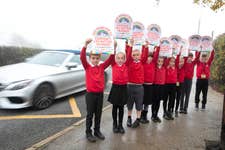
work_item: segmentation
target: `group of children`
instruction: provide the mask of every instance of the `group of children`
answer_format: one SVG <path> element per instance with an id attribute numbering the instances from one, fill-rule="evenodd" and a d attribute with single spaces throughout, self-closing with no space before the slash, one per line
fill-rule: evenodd
<path id="1" fill-rule="evenodd" d="M 212 51 L 209 58 L 206 54 L 200 54 L 200 52 L 196 52 L 195 60 L 193 58 L 193 54 L 189 52 L 188 57 L 177 56 L 168 58 L 159 56 L 160 48 L 158 46 L 154 48 L 154 52 L 149 52 L 148 46 L 149 44 L 146 40 L 146 44 L 142 46 L 142 51 L 133 48 L 133 39 L 126 43 L 125 52 L 116 52 L 109 57 L 105 62 L 100 63 L 101 54 L 97 54 L 90 52 L 89 59 L 89 63 L 86 59 L 86 47 L 93 40 L 89 39 L 85 41 L 85 45 L 82 50 L 80 58 L 86 72 L 86 85 L 87 89 L 86 98 L 87 111 L 86 122 L 86 137 L 91 142 L 95 142 L 97 138 L 104 140 L 105 136 L 100 132 L 100 125 L 103 101 L 104 81 L 104 71 L 110 64 L 112 67 L 112 85 L 108 100 L 112 104 L 113 132 L 116 133 L 126 133 L 123 127 L 124 105 L 127 105 L 128 110 L 127 127 L 137 128 L 142 123 L 148 123 L 147 115 L 149 109 L 149 105 L 151 105 L 152 114 L 151 121 L 160 123 L 161 119 L 159 118 L 158 113 L 160 106 L 160 101 L 163 100 L 163 108 L 164 112 L 163 117 L 168 120 L 174 120 L 173 111 L 178 118 L 178 110 L 180 107 L 180 113 L 187 114 L 189 99 L 194 71 L 194 67 L 197 63 L 197 77 L 195 101 L 197 110 L 199 107 L 199 98 L 201 91 L 203 95 L 202 108 L 204 110 L 207 100 L 208 81 L 210 73 L 210 66 L 214 57 L 214 51 Z M 132 113 L 134 103 L 136 110 L 136 120 L 132 122 Z M 94 117 L 94 137 L 91 130 L 93 117 Z M 114 44 L 114 49 L 116 49 L 116 41 Z"/>

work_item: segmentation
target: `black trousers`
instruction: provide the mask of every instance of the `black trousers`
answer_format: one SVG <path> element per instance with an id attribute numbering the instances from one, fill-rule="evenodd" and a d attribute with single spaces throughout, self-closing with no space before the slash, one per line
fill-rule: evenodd
<path id="1" fill-rule="evenodd" d="M 176 86 L 176 94 L 175 98 L 176 96 L 175 103 L 176 103 L 175 106 L 175 111 L 178 111 L 179 106 L 181 97 L 181 93 L 183 92 L 183 83 L 179 83 L 179 86 Z"/>
<path id="2" fill-rule="evenodd" d="M 160 101 L 165 99 L 165 92 L 164 94 L 165 85 L 154 85 L 154 95 L 155 95 L 152 102 L 152 117 L 156 117 L 158 116 L 158 112 L 160 107 Z"/>
<path id="3" fill-rule="evenodd" d="M 173 110 L 174 105 L 175 101 L 176 88 L 176 84 L 166 84 L 165 93 L 165 98 L 163 102 L 164 113 L 168 112 L 166 111 L 172 112 Z"/>
<path id="4" fill-rule="evenodd" d="M 187 110 L 188 107 L 190 94 L 192 86 L 192 79 L 187 79 L 185 78 L 183 85 L 183 91 L 181 93 L 180 108 L 180 110 Z"/>
<path id="5" fill-rule="evenodd" d="M 86 133 L 92 133 L 92 128 L 91 130 L 92 124 L 93 116 L 94 118 L 94 131 L 100 131 L 100 125 L 102 112 L 103 100 L 103 93 L 97 93 L 87 92 L 86 95 L 86 106 L 87 110 L 86 123 Z"/>
<path id="6" fill-rule="evenodd" d="M 113 123 L 114 125 L 118 125 L 122 126 L 123 119 L 124 113 L 124 106 L 117 105 L 113 105 L 112 111 Z"/>
<path id="7" fill-rule="evenodd" d="M 202 93 L 202 104 L 204 104 L 204 106 L 207 102 L 208 85 L 208 79 L 197 79 L 196 86 L 195 101 L 195 103 L 199 103 L 200 99 L 199 96 L 200 98 L 201 91 Z"/>

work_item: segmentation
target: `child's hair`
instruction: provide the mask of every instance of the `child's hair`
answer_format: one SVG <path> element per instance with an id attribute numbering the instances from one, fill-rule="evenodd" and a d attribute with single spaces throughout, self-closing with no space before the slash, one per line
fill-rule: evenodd
<path id="1" fill-rule="evenodd" d="M 122 54 L 126 60 L 126 54 L 124 52 L 120 51 L 116 53 L 116 56 L 120 54 Z"/>
<path id="2" fill-rule="evenodd" d="M 207 54 L 202 54 L 202 57 L 205 57 L 203 58 L 207 57 Z"/>
<path id="3" fill-rule="evenodd" d="M 93 56 L 97 56 L 101 57 L 101 54 L 99 53 L 93 53 L 93 51 L 90 51 L 89 57 Z"/>
<path id="4" fill-rule="evenodd" d="M 153 57 L 153 53 L 151 52 L 149 52 L 148 57 Z"/>
<path id="5" fill-rule="evenodd" d="M 188 55 L 188 57 L 193 57 L 193 53 L 189 52 Z"/>

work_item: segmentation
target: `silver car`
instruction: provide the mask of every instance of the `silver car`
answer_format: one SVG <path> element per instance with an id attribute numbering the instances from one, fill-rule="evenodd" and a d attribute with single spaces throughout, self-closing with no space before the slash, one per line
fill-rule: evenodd
<path id="1" fill-rule="evenodd" d="M 15 109 L 28 107 L 33 106 L 37 109 L 43 109 L 49 107 L 53 103 L 54 99 L 60 98 L 75 93 L 85 90 L 85 73 L 80 61 L 80 57 L 77 51 L 70 50 L 66 51 L 44 51 L 31 58 L 31 59 L 23 63 L 11 65 L 0 67 L 0 108 L 9 109 Z"/>

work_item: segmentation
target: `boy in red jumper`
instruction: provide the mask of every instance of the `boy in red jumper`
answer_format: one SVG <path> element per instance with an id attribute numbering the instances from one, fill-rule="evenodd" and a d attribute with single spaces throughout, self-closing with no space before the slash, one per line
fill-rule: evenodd
<path id="1" fill-rule="evenodd" d="M 148 53 L 148 43 L 144 46 L 142 46 L 142 52 L 141 54 L 139 50 L 133 50 L 132 53 L 132 57 L 131 55 L 129 59 L 128 72 L 128 91 L 129 97 L 127 102 L 128 112 L 128 116 L 127 125 L 128 127 L 137 128 L 139 125 L 143 101 L 143 95 L 144 89 L 143 91 L 144 75 L 144 69 L 143 64 L 146 62 Z M 131 120 L 133 105 L 135 103 L 137 118 L 133 124 L 132 123 L 132 118 Z M 133 45 L 133 40 L 131 40 L 131 45 Z"/>
<path id="2" fill-rule="evenodd" d="M 158 117 L 158 113 L 160 106 L 160 101 L 165 99 L 165 88 L 166 74 L 166 70 L 164 64 L 164 57 L 159 57 L 157 61 L 157 65 L 155 71 L 154 88 L 154 96 L 152 104 L 152 118 L 151 118 L 153 122 L 157 122 L 160 123 L 161 121 L 162 120 Z"/>
<path id="3" fill-rule="evenodd" d="M 148 121 L 147 116 L 149 105 L 153 104 L 152 103 L 152 99 L 154 98 L 153 93 L 153 84 L 155 76 L 155 69 L 156 63 L 159 53 L 159 47 L 155 47 L 155 50 L 157 50 L 153 53 L 149 53 L 148 56 L 146 63 L 144 63 L 144 94 L 143 105 L 143 109 L 141 113 L 141 123 L 149 123 L 149 119 Z"/>
<path id="4" fill-rule="evenodd" d="M 196 56 L 194 60 L 193 59 L 193 54 L 191 53 L 189 53 L 187 58 L 185 58 L 184 69 L 185 74 L 184 85 L 184 89 L 181 94 L 180 112 L 181 113 L 187 114 L 187 112 L 189 100 L 192 84 L 192 80 L 194 72 L 194 67 L 196 64 L 199 58 L 200 54 L 199 52 L 196 52 Z"/>
<path id="5" fill-rule="evenodd" d="M 170 64 L 166 65 L 166 82 L 165 89 L 166 93 L 165 94 L 165 98 L 163 102 L 164 113 L 163 118 L 167 119 L 168 120 L 172 120 L 174 119 L 172 114 L 175 100 L 176 85 L 177 81 L 177 70 L 178 62 L 177 64 L 178 56 L 176 61 L 175 57 L 172 57 L 168 59 L 169 63 Z M 168 99 L 169 101 L 167 104 Z"/>
<path id="6" fill-rule="evenodd" d="M 116 133 L 125 133 L 123 126 L 124 106 L 127 102 L 128 95 L 127 92 L 128 72 L 128 64 L 131 53 L 131 46 L 130 48 L 127 44 L 126 46 L 126 50 L 127 56 L 128 57 L 126 60 L 126 56 L 124 52 L 118 52 L 115 56 L 115 60 L 113 60 L 112 65 L 112 78 L 113 82 L 111 90 L 109 95 L 108 100 L 111 104 L 113 104 L 112 112 L 113 122 L 113 132 Z M 118 117 L 119 119 L 116 118 Z M 119 120 L 119 124 L 118 121 L 118 120 Z M 119 116 L 118 114 L 119 112 Z"/>
<path id="7" fill-rule="evenodd" d="M 195 100 L 196 106 L 195 106 L 198 110 L 199 106 L 199 102 L 200 100 L 199 98 L 201 91 L 203 95 L 202 105 L 202 109 L 205 109 L 205 106 L 207 102 L 208 83 L 208 82 L 210 75 L 210 67 L 212 62 L 214 58 L 214 49 L 211 53 L 211 54 L 209 58 L 207 62 L 207 56 L 206 54 L 202 54 L 200 61 L 197 64 L 197 76 L 196 89 Z"/>
<path id="8" fill-rule="evenodd" d="M 103 100 L 104 80 L 104 71 L 111 63 L 114 57 L 114 55 L 110 55 L 110 57 L 104 62 L 100 64 L 99 64 L 101 56 L 101 54 L 94 54 L 90 52 L 89 60 L 90 58 L 90 64 L 86 59 L 86 49 L 88 45 L 92 40 L 93 39 L 87 39 L 85 43 L 85 45 L 82 49 L 80 56 L 81 61 L 83 66 L 85 70 L 86 82 L 86 91 L 87 89 L 86 98 L 87 113 L 86 120 L 86 135 L 87 139 L 91 142 L 96 142 L 95 138 L 92 134 L 92 128 L 91 130 L 93 116 L 95 116 L 95 122 L 94 135 L 100 139 L 104 141 L 105 137 L 101 132 L 100 129 L 100 125 L 102 110 Z"/>
<path id="9" fill-rule="evenodd" d="M 175 102 L 176 100 L 175 109 L 175 117 L 178 117 L 178 110 L 180 102 L 181 94 L 184 89 L 183 90 L 184 75 L 185 75 L 184 72 L 184 59 L 183 57 L 179 57 L 179 64 L 177 68 L 177 78 L 178 80 L 176 86 L 176 94 L 175 98 L 176 96 Z"/>

